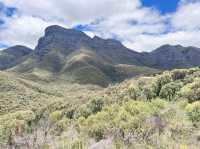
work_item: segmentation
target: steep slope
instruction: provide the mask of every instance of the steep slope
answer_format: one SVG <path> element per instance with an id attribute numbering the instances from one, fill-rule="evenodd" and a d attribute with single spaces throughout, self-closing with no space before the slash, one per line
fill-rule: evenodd
<path id="1" fill-rule="evenodd" d="M 141 54 L 130 50 L 126 48 L 118 41 L 109 39 L 105 40 L 98 37 L 91 38 L 82 32 L 71 29 L 66 29 L 59 26 L 49 26 L 45 31 L 45 35 L 39 41 L 32 55 L 29 56 L 25 61 L 10 70 L 12 70 L 17 72 L 33 74 L 41 79 L 41 74 L 45 72 L 45 74 L 49 77 L 62 79 L 83 84 L 97 84 L 102 86 L 106 86 L 111 83 L 121 81 L 125 79 L 139 74 L 157 72 L 157 70 L 150 68 L 146 69 L 141 66 L 141 61 L 140 57 Z M 135 64 L 139 66 L 135 70 Z M 141 67 L 141 71 L 136 71 Z"/>
<path id="2" fill-rule="evenodd" d="M 83 32 L 72 29 L 66 29 L 56 25 L 51 26 L 46 28 L 44 37 L 40 38 L 40 39 L 37 46 L 35 50 L 37 55 L 42 56 L 49 52 L 50 50 L 54 50 L 55 49 L 59 50 L 62 54 L 67 55 L 76 50 L 83 48 L 89 49 L 93 51 L 98 55 L 102 57 L 108 61 L 119 64 L 119 63 L 126 64 L 141 64 L 142 60 L 140 60 L 140 53 L 134 51 L 129 49 L 124 46 L 118 41 L 111 39 L 102 39 L 96 36 L 93 38 L 91 38 L 85 34 Z"/>
<path id="3" fill-rule="evenodd" d="M 10 68 L 20 63 L 25 57 L 25 56 L 29 55 L 32 51 L 31 49 L 24 46 L 22 46 L 18 45 L 18 46 L 11 47 L 2 51 L 0 51 L 0 70 L 4 70 L 5 69 Z"/>
<path id="4" fill-rule="evenodd" d="M 182 68 L 187 68 L 196 66 L 200 66 L 200 50 L 199 48 L 191 47 L 184 47 L 179 45 L 175 46 L 167 45 L 166 45 L 159 47 L 159 48 L 152 52 L 147 54 L 147 60 L 149 60 L 147 64 L 147 66 L 148 66 L 161 69 L 165 69 Z"/>

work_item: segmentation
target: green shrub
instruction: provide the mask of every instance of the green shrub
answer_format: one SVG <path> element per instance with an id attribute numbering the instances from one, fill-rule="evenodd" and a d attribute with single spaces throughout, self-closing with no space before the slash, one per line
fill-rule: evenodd
<path id="1" fill-rule="evenodd" d="M 186 110 L 189 117 L 191 121 L 195 122 L 199 122 L 200 120 L 200 102 L 198 101 L 195 102 L 191 104 L 189 104 L 186 106 Z"/>
<path id="2" fill-rule="evenodd" d="M 86 149 L 86 146 L 84 142 L 80 140 L 76 140 L 72 143 L 71 148 L 72 149 Z"/>
<path id="3" fill-rule="evenodd" d="M 142 92 L 145 96 L 147 100 L 147 101 L 151 101 L 152 99 L 156 97 L 156 95 L 154 91 L 152 86 L 150 85 L 146 86 L 145 85 L 142 89 Z"/>
<path id="4" fill-rule="evenodd" d="M 129 87 L 128 90 L 128 94 L 130 98 L 130 99 L 137 100 L 137 99 L 139 96 L 139 92 L 140 90 L 136 87 Z"/>
<path id="5" fill-rule="evenodd" d="M 97 99 L 95 99 L 91 100 L 88 106 L 88 107 L 91 111 L 92 113 L 96 113 L 102 110 L 104 104 L 103 99 L 99 98 Z"/>
<path id="6" fill-rule="evenodd" d="M 179 95 L 180 96 L 186 99 L 191 103 L 200 99 L 200 79 L 198 78 L 199 79 L 194 79 L 194 80 L 193 82 L 186 85 L 180 90 Z"/>
<path id="7" fill-rule="evenodd" d="M 97 113 L 97 114 L 89 116 L 87 119 L 83 118 L 79 118 L 79 124 L 80 130 L 84 130 L 89 136 L 94 138 L 99 141 L 100 140 L 106 137 L 107 134 L 119 134 L 119 136 L 124 137 L 125 137 L 126 133 L 127 135 L 131 133 L 133 134 L 137 133 L 141 133 L 143 125 L 145 121 L 145 119 L 157 113 L 164 107 L 166 102 L 164 101 L 157 100 L 150 103 L 151 102 L 135 101 L 131 100 L 131 101 L 126 102 L 120 106 L 118 105 L 112 105 L 103 109 L 102 111 Z"/>
<path id="8" fill-rule="evenodd" d="M 176 94 L 180 89 L 182 85 L 180 83 L 174 82 L 170 82 L 172 83 L 169 83 L 165 85 L 161 88 L 160 95 L 158 95 L 162 98 L 168 99 L 169 101 L 173 100 L 173 99 L 176 95 Z"/>
<path id="9" fill-rule="evenodd" d="M 83 117 L 87 118 L 88 116 L 92 114 L 92 113 L 91 109 L 86 105 L 88 104 L 85 104 L 81 106 L 76 110 L 74 117 L 76 118 Z"/>
<path id="10" fill-rule="evenodd" d="M 24 132 L 27 125 L 27 124 L 35 119 L 35 114 L 31 111 L 27 110 L 29 111 L 18 111 L 14 113 L 8 114 L 1 116 L 0 117 L 0 145 L 10 143 L 9 140 L 11 138 L 16 134 L 14 133 L 22 133 Z M 16 129 L 20 128 L 21 129 L 20 132 Z"/>
<path id="11" fill-rule="evenodd" d="M 68 128 L 70 123 L 70 119 L 66 118 L 64 118 L 62 119 L 56 123 L 56 131 L 61 132 L 62 132 Z"/>
<path id="12" fill-rule="evenodd" d="M 156 110 L 164 109 L 167 105 L 167 102 L 161 99 L 158 98 L 154 100 L 153 99 L 151 103 L 154 108 L 156 108 Z"/>
<path id="13" fill-rule="evenodd" d="M 153 86 L 155 94 L 157 95 L 155 96 L 159 96 L 161 90 L 164 85 L 170 83 L 172 80 L 171 75 L 168 73 L 166 73 L 158 77 Z"/>
<path id="14" fill-rule="evenodd" d="M 49 116 L 49 119 L 50 117 L 51 122 L 55 123 L 62 119 L 62 111 L 56 111 L 52 112 Z"/>

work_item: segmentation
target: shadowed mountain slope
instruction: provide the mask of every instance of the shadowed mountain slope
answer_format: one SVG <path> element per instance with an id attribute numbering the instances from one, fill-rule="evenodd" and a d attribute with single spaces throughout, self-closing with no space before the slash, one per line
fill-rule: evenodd
<path id="1" fill-rule="evenodd" d="M 31 49 L 24 46 L 22 46 L 18 45 L 18 46 L 11 47 L 2 51 L 0 51 L 0 70 L 3 70 L 14 66 L 18 64 L 22 61 L 24 60 L 25 56 L 29 55 L 32 51 Z"/>
<path id="2" fill-rule="evenodd" d="M 149 63 L 147 63 L 147 67 L 148 66 L 161 69 L 166 69 L 181 68 L 185 68 L 197 66 L 200 66 L 200 49 L 195 47 L 184 47 L 180 45 L 174 46 L 169 45 L 165 45 L 163 46 L 162 46 L 152 52 L 148 54 L 147 55 L 147 59 L 150 59 Z"/>

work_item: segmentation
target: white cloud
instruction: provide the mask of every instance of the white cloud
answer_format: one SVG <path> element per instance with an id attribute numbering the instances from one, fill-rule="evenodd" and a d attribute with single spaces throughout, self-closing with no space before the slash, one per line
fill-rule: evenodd
<path id="1" fill-rule="evenodd" d="M 12 46 L 18 44 L 24 45 L 28 46 L 32 48 L 36 45 L 38 38 L 42 36 L 45 28 L 50 25 L 57 24 L 59 23 L 57 22 L 47 22 L 39 18 L 27 16 L 20 16 L 22 17 L 13 18 L 9 19 L 4 25 L 3 29 L 0 30 L 0 42 L 4 44 Z M 60 25 L 64 26 L 61 24 L 60 24 Z"/>
<path id="2" fill-rule="evenodd" d="M 140 1 L 138 0 L 133 0 L 135 1 L 129 0 L 61 0 L 57 1 L 53 0 L 3 0 L 3 2 L 7 5 L 16 7 L 23 13 L 27 15 L 39 16 L 40 17 L 44 19 L 51 20 L 56 20 L 54 19 L 62 20 L 66 21 L 68 24 L 87 23 L 92 21 L 97 18 L 101 18 L 107 16 L 111 16 L 111 15 L 123 12 L 129 12 L 135 9 L 136 8 L 141 6 Z"/>
<path id="3" fill-rule="evenodd" d="M 125 41 L 124 43 L 127 47 L 132 48 L 138 51 L 151 51 L 165 44 L 177 45 L 188 46 L 195 46 L 200 47 L 200 36 L 196 36 L 200 34 L 200 32 L 199 30 L 193 31 L 178 31 L 176 32 L 159 35 L 139 35 L 132 40 L 128 41 Z"/>
<path id="4" fill-rule="evenodd" d="M 38 39 L 43 33 L 46 27 L 53 24 L 58 24 L 67 27 L 71 27 L 78 24 L 90 24 L 91 31 L 86 31 L 86 34 L 92 37 L 98 35 L 104 38 L 108 38 L 117 37 L 126 45 L 131 48 L 138 51 L 150 51 L 164 44 L 181 44 L 185 46 L 200 46 L 200 40 L 197 36 L 200 32 L 200 4 L 199 0 L 182 0 L 177 11 L 173 14 L 161 15 L 159 12 L 152 8 L 146 8 L 141 5 L 140 0 L 58 0 L 60 1 L 50 0 L 3 0 L 3 3 L 9 6 L 13 6 L 18 8 L 18 16 L 11 19 L 6 19 L 5 29 L 0 29 L 0 42 L 8 45 L 23 44 L 31 47 L 35 46 Z"/>
<path id="5" fill-rule="evenodd" d="M 196 2 L 192 3 L 183 3 L 175 14 L 173 15 L 172 20 L 172 24 L 175 28 L 176 29 L 182 29 L 187 30 L 200 29 L 200 2 Z"/>

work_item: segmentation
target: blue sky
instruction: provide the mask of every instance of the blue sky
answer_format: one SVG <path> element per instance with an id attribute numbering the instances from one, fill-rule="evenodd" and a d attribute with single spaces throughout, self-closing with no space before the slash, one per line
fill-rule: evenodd
<path id="1" fill-rule="evenodd" d="M 163 14 L 175 12 L 177 9 L 178 5 L 180 1 L 181 0 L 142 0 L 142 4 L 145 6 L 149 7 L 153 7 L 159 11 Z"/>
<path id="2" fill-rule="evenodd" d="M 105 38 L 115 38 L 122 41 L 121 42 L 129 48 L 139 51 L 150 51 L 164 44 L 171 44 L 173 45 L 180 44 L 184 46 L 195 46 L 200 47 L 200 37 L 196 36 L 200 33 L 200 7 L 200 0 L 100 0 L 61 0 L 57 1 L 53 0 L 7 0 L 0 0 L 0 49 L 18 44 L 22 44 L 33 48 L 37 45 L 37 40 L 43 35 L 44 30 L 47 26 L 57 24 L 67 28 L 74 28 L 83 31 L 87 34 L 92 37 L 95 35 Z"/>

